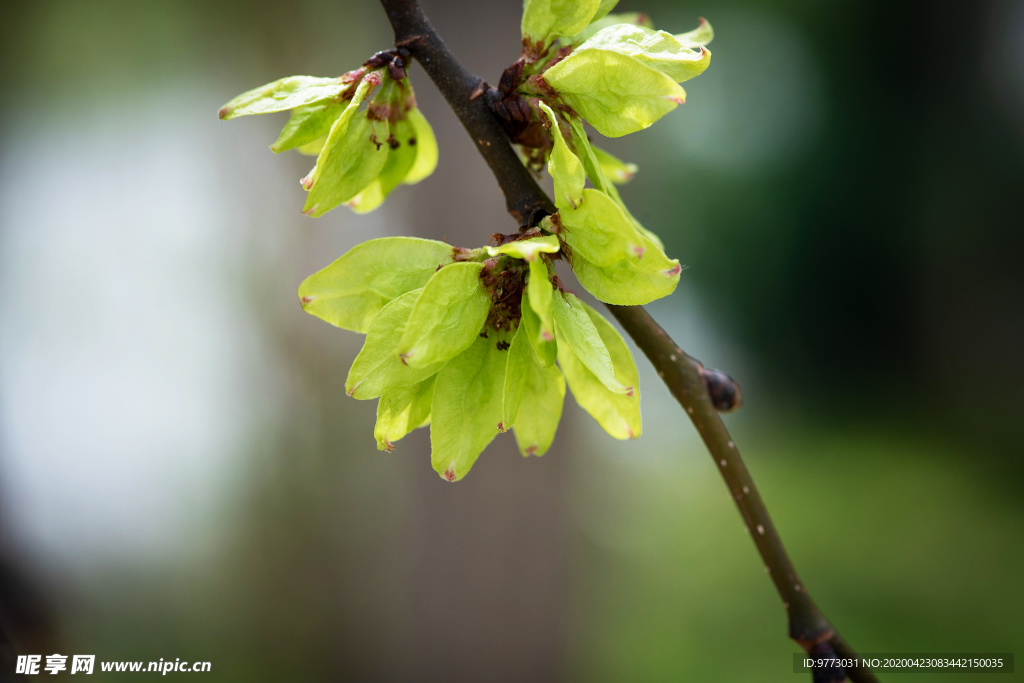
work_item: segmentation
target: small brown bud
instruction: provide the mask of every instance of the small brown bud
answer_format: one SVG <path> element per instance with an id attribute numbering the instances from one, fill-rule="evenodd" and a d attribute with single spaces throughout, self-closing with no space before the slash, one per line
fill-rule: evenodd
<path id="1" fill-rule="evenodd" d="M 726 374 L 718 370 L 701 366 L 700 371 L 713 406 L 720 412 L 732 412 L 740 408 L 743 402 L 741 389 L 736 381 Z"/>

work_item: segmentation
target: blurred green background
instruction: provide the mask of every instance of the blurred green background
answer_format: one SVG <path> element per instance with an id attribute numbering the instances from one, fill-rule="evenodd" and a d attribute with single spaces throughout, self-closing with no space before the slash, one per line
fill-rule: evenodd
<path id="1" fill-rule="evenodd" d="M 620 681 L 625 680 L 795 680 L 782 608 L 723 485 L 682 413 L 641 357 L 645 435 L 633 443 L 613 442 L 569 399 L 558 438 L 547 457 L 524 461 L 506 436 L 490 446 L 465 482 L 448 486 L 430 468 L 426 433 L 404 439 L 392 455 L 375 451 L 372 405 L 345 398 L 342 381 L 362 339 L 303 314 L 294 296 L 300 280 L 366 238 L 409 233 L 473 247 L 512 227 L 496 185 L 459 125 L 417 66 L 411 76 L 442 151 L 437 173 L 363 218 L 341 209 L 315 221 L 299 215 L 309 158 L 268 152 L 284 116 L 218 122 L 217 107 L 239 92 L 287 74 L 338 75 L 390 44 L 390 28 L 374 0 L 271 2 L 44 0 L 0 8 L 0 619 L 21 653 L 95 653 L 100 660 L 209 660 L 212 680 Z M 716 26 L 711 69 L 686 85 L 689 102 L 650 130 L 607 145 L 642 168 L 624 198 L 687 267 L 675 295 L 649 308 L 685 349 L 742 382 L 747 407 L 727 418 L 808 588 L 850 642 L 862 652 L 1019 652 L 1024 639 L 1024 418 L 1024 200 L 1024 4 L 1011 0 L 919 3 L 841 0 L 622 0 L 621 11 L 649 11 L 659 29 L 687 31 L 704 15 Z M 518 55 L 518 1 L 424 0 L 423 5 L 457 56 L 491 83 Z M 971 675 L 886 675 L 883 680 L 970 680 Z"/>

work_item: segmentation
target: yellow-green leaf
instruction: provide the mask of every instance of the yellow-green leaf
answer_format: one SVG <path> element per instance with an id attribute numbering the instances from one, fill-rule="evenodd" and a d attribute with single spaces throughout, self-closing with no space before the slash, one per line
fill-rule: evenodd
<path id="1" fill-rule="evenodd" d="M 609 137 L 618 137 L 647 128 L 685 100 L 685 92 L 673 79 L 629 56 L 602 49 L 577 49 L 545 72 L 542 78 L 555 89 L 564 101 L 587 120 L 600 133 Z"/>
<path id="2" fill-rule="evenodd" d="M 531 263 L 538 260 L 538 254 L 545 253 L 556 253 L 560 248 L 557 238 L 553 235 L 546 235 L 507 243 L 497 247 L 485 247 L 489 256 L 508 255 Z"/>
<path id="3" fill-rule="evenodd" d="M 380 176 L 347 203 L 356 213 L 365 214 L 379 207 L 394 188 L 401 184 L 415 184 L 430 175 L 436 167 L 438 156 L 436 141 L 429 124 L 418 109 L 414 108 L 406 112 L 406 117 L 393 124 L 388 144 L 392 147 Z"/>
<path id="4" fill-rule="evenodd" d="M 571 44 L 579 45 L 598 32 L 610 26 L 621 24 L 630 24 L 644 26 L 649 28 L 653 28 L 653 24 L 648 15 L 641 13 L 617 13 L 613 14 L 609 14 L 593 21 L 588 27 L 572 38 Z"/>
<path id="5" fill-rule="evenodd" d="M 498 424 L 502 418 L 503 385 L 507 352 L 498 348 L 498 334 L 492 334 L 487 338 L 477 337 L 474 343 L 448 363 L 436 378 L 431 413 L 431 460 L 433 468 L 447 481 L 455 481 L 464 477 L 482 452 L 498 433 Z"/>
<path id="6" fill-rule="evenodd" d="M 552 177 L 554 185 L 555 204 L 560 208 L 567 206 L 573 208 L 579 205 L 585 181 L 585 173 L 583 165 L 579 159 L 569 148 L 565 141 L 561 131 L 559 119 L 546 103 L 540 102 L 540 107 L 550 121 L 550 130 L 553 143 L 547 166 L 548 173 Z"/>
<path id="7" fill-rule="evenodd" d="M 669 268 L 663 268 L 659 265 L 652 268 L 639 266 L 637 262 L 625 259 L 611 266 L 596 266 L 579 255 L 573 259 L 573 270 L 581 284 L 597 299 L 606 303 L 621 305 L 642 305 L 671 294 L 678 283 L 681 267 L 675 261 Z"/>
<path id="8" fill-rule="evenodd" d="M 379 176 L 351 200 L 347 203 L 356 213 L 365 214 L 379 207 L 394 188 L 404 181 L 415 164 L 417 157 L 417 146 L 408 144 L 409 139 L 415 139 L 413 128 L 407 120 L 401 120 L 392 125 L 392 135 L 388 143 L 391 148 Z"/>
<path id="9" fill-rule="evenodd" d="M 540 321 L 538 314 L 525 296 L 521 304 L 521 327 L 524 327 L 535 353 L 544 367 L 549 367 L 555 363 L 557 355 L 556 340 L 553 330 L 545 328 Z"/>
<path id="10" fill-rule="evenodd" d="M 334 122 L 339 118 L 346 108 L 346 104 L 340 103 L 334 100 L 301 106 L 294 109 L 289 120 L 282 130 L 277 140 L 270 146 L 273 152 L 278 153 L 310 144 L 328 135 Z"/>
<path id="11" fill-rule="evenodd" d="M 527 296 L 530 308 L 536 313 L 539 324 L 539 341 L 544 342 L 550 342 L 554 340 L 554 326 L 552 310 L 552 303 L 554 295 L 554 289 L 551 281 L 547 262 L 541 258 L 529 263 L 529 278 L 527 284 Z"/>
<path id="12" fill-rule="evenodd" d="M 503 388 L 503 409 L 500 429 L 507 432 L 514 424 L 522 402 L 523 392 L 526 385 L 526 377 L 531 363 L 539 364 L 528 338 L 528 333 L 521 323 L 516 330 L 508 349 Z"/>
<path id="13" fill-rule="evenodd" d="M 327 138 L 327 134 L 317 139 L 295 148 L 296 151 L 305 156 L 318 156 L 322 150 Z"/>
<path id="14" fill-rule="evenodd" d="M 580 32 L 590 23 L 601 4 L 601 0 L 524 0 L 524 8 L 521 25 L 522 36 L 534 42 L 543 41 L 545 45 L 555 38 L 562 36 L 572 36 Z"/>
<path id="15" fill-rule="evenodd" d="M 685 33 L 677 34 L 675 37 L 678 42 L 686 47 L 693 49 L 697 49 L 710 43 L 714 36 L 713 28 L 709 22 L 701 17 L 697 28 Z"/>
<path id="16" fill-rule="evenodd" d="M 219 118 L 228 120 L 242 116 L 283 111 L 329 99 L 340 101 L 342 96 L 354 84 L 342 82 L 342 78 L 322 78 L 307 76 L 290 76 L 267 84 L 238 95 L 222 107 L 219 111 Z"/>
<path id="17" fill-rule="evenodd" d="M 570 121 L 570 126 L 572 130 L 574 144 L 578 152 L 578 156 L 582 161 L 587 176 L 595 188 L 606 193 L 615 192 L 614 188 L 605 176 L 601 165 L 596 155 L 596 149 L 590 142 L 581 120 L 574 116 Z"/>
<path id="18" fill-rule="evenodd" d="M 595 146 L 592 147 L 597 162 L 604 176 L 611 182 L 617 184 L 624 184 L 630 181 L 637 172 L 638 168 L 635 164 L 623 161 L 606 151 Z"/>
<path id="19" fill-rule="evenodd" d="M 589 306 L 582 304 L 609 353 L 617 376 L 621 382 L 632 386 L 632 392 L 626 394 L 611 392 L 566 345 L 559 344 L 558 361 L 570 389 L 577 403 L 592 416 L 609 435 L 620 440 L 638 438 L 642 431 L 638 372 L 631 353 L 622 338 L 611 324 Z"/>
<path id="20" fill-rule="evenodd" d="M 557 366 L 544 367 L 536 356 L 529 344 L 525 344 L 531 360 L 526 367 L 522 383 L 521 399 L 513 426 L 516 440 L 522 455 L 543 455 L 549 448 L 554 438 L 561 417 L 565 392 L 565 378 Z"/>
<path id="21" fill-rule="evenodd" d="M 403 182 L 407 184 L 415 184 L 432 174 L 438 163 L 438 149 L 435 136 L 429 123 L 420 110 L 414 107 L 407 114 L 407 121 L 412 125 L 413 137 L 402 142 L 416 147 L 417 153 L 415 162 Z"/>
<path id="22" fill-rule="evenodd" d="M 399 440 L 412 431 L 429 423 L 434 385 L 436 374 L 420 383 L 392 390 L 383 394 L 378 401 L 376 422 L 374 432 L 378 450 L 384 450 L 390 452 L 394 449 L 394 442 Z"/>
<path id="23" fill-rule="evenodd" d="M 378 177 L 386 162 L 390 148 L 385 142 L 390 131 L 387 121 L 372 121 L 360 113 L 360 106 L 374 84 L 364 79 L 346 109 L 333 125 L 313 170 L 300 182 L 309 193 L 303 209 L 304 214 L 316 217 L 350 200 Z"/>
<path id="24" fill-rule="evenodd" d="M 638 231 L 654 243 L 659 249 L 664 250 L 664 245 L 657 235 L 643 227 L 630 212 L 621 198 L 615 185 L 605 175 L 601 164 L 597 156 L 596 148 L 591 145 L 584 130 L 582 122 L 575 118 L 571 120 L 574 143 L 577 149 L 582 151 L 581 157 L 588 177 L 593 184 L 595 188 L 605 193 L 614 200 L 634 225 Z"/>
<path id="25" fill-rule="evenodd" d="M 564 228 L 559 236 L 568 245 L 570 260 L 579 253 L 597 266 L 609 266 L 627 258 L 639 259 L 645 255 L 647 244 L 643 236 L 638 232 L 618 205 L 607 194 L 588 187 L 583 194 L 584 199 L 578 209 L 560 211 L 558 215 Z"/>
<path id="26" fill-rule="evenodd" d="M 575 295 L 568 293 L 557 293 L 554 298 L 553 309 L 559 357 L 563 347 L 572 352 L 608 390 L 618 394 L 628 394 L 633 392 L 633 387 L 622 383 L 615 375 L 615 370 L 609 352 L 588 313 L 584 304 Z"/>
<path id="27" fill-rule="evenodd" d="M 308 277 L 299 288 L 298 295 L 304 310 L 338 327 L 362 333 L 366 332 L 374 316 L 389 302 L 407 292 L 424 287 L 440 266 L 451 261 L 452 247 L 442 242 L 409 237 L 389 237 L 370 240 L 354 247 L 328 266 Z"/>
<path id="28" fill-rule="evenodd" d="M 601 0 L 599 5 L 595 13 L 591 19 L 591 23 L 595 22 L 600 20 L 610 13 L 618 4 L 619 0 Z"/>
<path id="29" fill-rule="evenodd" d="M 350 368 L 345 387 L 347 394 L 359 400 L 377 398 L 389 391 L 421 382 L 435 374 L 444 366 L 444 361 L 417 368 L 409 367 L 402 363 L 397 351 L 397 345 L 417 301 L 424 290 L 418 289 L 402 295 L 385 306 L 371 321 L 363 347 Z"/>
<path id="30" fill-rule="evenodd" d="M 668 76 L 678 83 L 693 78 L 702 73 L 710 65 L 711 53 L 702 46 L 696 52 L 684 46 L 672 35 L 663 31 L 656 31 L 645 27 L 626 24 L 620 24 L 605 28 L 594 35 L 577 48 L 581 51 L 592 50 L 610 51 L 630 57 Z"/>
<path id="31" fill-rule="evenodd" d="M 398 345 L 398 352 L 403 362 L 412 367 L 424 367 L 449 360 L 469 347 L 480 334 L 489 312 L 491 301 L 479 278 L 483 265 L 479 263 L 462 262 L 446 266 L 437 272 L 427 283 L 409 318 Z"/>
<path id="32" fill-rule="evenodd" d="M 564 229 L 560 236 L 567 246 L 571 265 L 581 284 L 599 300 L 617 305 L 642 305 L 671 294 L 677 286 L 681 269 L 678 261 L 668 258 L 659 246 L 637 229 L 636 225 L 617 203 L 606 194 L 594 189 L 586 189 L 584 193 L 584 201 L 578 210 L 558 212 Z"/>

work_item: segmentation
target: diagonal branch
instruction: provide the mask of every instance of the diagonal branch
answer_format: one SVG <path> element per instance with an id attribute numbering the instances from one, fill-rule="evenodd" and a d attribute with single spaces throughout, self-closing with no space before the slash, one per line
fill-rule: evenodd
<path id="1" fill-rule="evenodd" d="M 709 396 L 701 364 L 683 352 L 642 306 L 607 306 L 651 362 L 672 393 L 686 411 L 705 444 L 732 495 L 788 614 L 789 636 L 805 650 L 823 656 L 855 657 L 855 654 L 816 607 L 799 578 L 747 468 Z M 419 7 L 417 0 L 380 0 L 395 33 L 395 46 L 406 48 L 422 66 L 444 96 L 491 169 L 506 199 L 507 210 L 522 226 L 533 227 L 544 215 L 555 212 L 554 205 L 519 159 L 483 96 L 487 90 L 486 82 L 467 71 L 449 51 Z M 848 668 L 846 674 L 856 683 L 873 682 L 877 680 L 868 668 Z"/>
<path id="2" fill-rule="evenodd" d="M 495 176 L 505 196 L 507 210 L 523 227 L 531 227 L 543 217 L 557 210 L 512 149 L 503 130 L 487 104 L 486 92 L 488 87 L 484 80 L 472 74 L 455 59 L 422 12 L 416 0 L 381 0 L 394 29 L 396 47 L 407 48 L 422 66 L 462 123 Z"/>

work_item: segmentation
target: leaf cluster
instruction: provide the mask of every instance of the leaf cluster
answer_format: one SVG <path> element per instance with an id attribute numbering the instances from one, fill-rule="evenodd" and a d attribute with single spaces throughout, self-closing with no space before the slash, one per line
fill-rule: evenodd
<path id="1" fill-rule="evenodd" d="M 550 260 L 561 248 L 555 235 L 537 235 L 491 248 L 459 249 L 441 242 L 407 237 L 382 238 L 363 243 L 304 281 L 299 290 L 300 303 L 308 312 L 336 326 L 366 334 L 364 345 L 351 367 L 345 386 L 347 394 L 359 400 L 379 399 L 374 433 L 379 449 L 392 451 L 396 442 L 415 429 L 430 424 L 433 467 L 448 481 L 461 479 L 497 434 L 512 429 L 522 455 L 544 455 L 556 435 L 567 385 L 578 403 L 614 438 L 637 438 L 641 432 L 637 368 L 625 341 L 604 317 L 573 295 L 561 289 Z"/>
<path id="2" fill-rule="evenodd" d="M 668 257 L 659 238 L 639 223 L 624 204 L 616 186 L 631 180 L 638 168 L 593 145 L 584 124 L 611 138 L 642 130 L 686 100 L 680 83 L 701 74 L 710 63 L 711 25 L 703 20 L 695 31 L 675 35 L 654 29 L 646 15 L 611 13 L 618 0 L 526 0 L 522 19 L 523 49 L 520 59 L 502 77 L 499 96 L 490 101 L 499 117 L 517 126 L 510 134 L 530 169 L 551 175 L 557 212 L 530 229 L 486 247 L 466 249 L 431 240 L 397 236 L 364 242 L 303 282 L 297 294 L 305 311 L 335 326 L 367 335 L 344 384 L 347 395 L 360 400 L 378 399 L 375 437 L 379 449 L 391 451 L 402 437 L 419 427 L 430 426 L 433 469 L 450 482 L 464 477 L 488 444 L 501 432 L 512 430 L 522 455 L 544 455 L 555 438 L 567 387 L 577 402 L 615 439 L 639 438 L 641 431 L 638 372 L 632 354 L 619 333 L 605 318 L 561 285 L 553 261 L 564 258 L 583 287 L 603 303 L 641 305 L 673 293 L 681 273 L 679 261 Z M 432 129 L 417 107 L 406 69 L 409 53 L 400 48 L 377 53 L 360 67 L 337 78 L 287 77 L 239 95 L 219 110 L 221 119 L 286 111 L 292 114 L 270 149 L 316 155 L 316 165 L 300 182 L 308 195 L 302 212 L 315 218 L 344 203 L 360 214 L 374 210 L 398 185 L 418 183 L 435 170 L 438 154 Z"/>
<path id="3" fill-rule="evenodd" d="M 435 170 L 438 158 L 437 144 L 431 127 L 416 105 L 413 89 L 404 70 L 396 74 L 390 63 L 379 65 L 380 59 L 371 59 L 367 64 L 379 64 L 375 69 L 366 66 L 337 78 L 287 77 L 239 95 L 222 107 L 219 113 L 222 119 L 291 110 L 291 115 L 271 149 L 276 153 L 292 150 L 317 157 L 315 166 L 299 181 L 308 194 L 303 210 L 306 215 L 317 217 L 345 203 L 357 213 L 366 213 L 378 208 L 398 185 L 419 183 Z"/>

